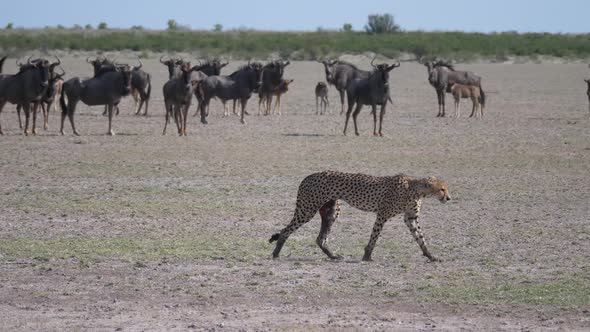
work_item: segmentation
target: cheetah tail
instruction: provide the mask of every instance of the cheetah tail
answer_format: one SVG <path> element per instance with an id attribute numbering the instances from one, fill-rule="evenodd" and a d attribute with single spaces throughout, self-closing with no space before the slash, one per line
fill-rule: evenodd
<path id="1" fill-rule="evenodd" d="M 271 243 L 278 240 L 280 235 L 280 233 L 275 233 L 277 234 L 273 234 L 269 240 L 269 243 Z"/>

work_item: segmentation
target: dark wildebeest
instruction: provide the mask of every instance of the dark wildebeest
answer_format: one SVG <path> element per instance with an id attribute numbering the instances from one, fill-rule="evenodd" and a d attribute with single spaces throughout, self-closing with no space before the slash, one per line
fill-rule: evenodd
<path id="1" fill-rule="evenodd" d="M 459 84 L 477 86 L 480 90 L 480 100 L 481 106 L 485 106 L 485 94 L 481 86 L 481 77 L 470 71 L 456 71 L 452 65 L 442 61 L 437 62 L 428 62 L 423 64 L 427 67 L 429 83 L 435 88 L 437 94 L 438 106 L 439 107 L 437 117 L 443 117 L 446 115 L 445 106 L 445 92 L 450 92 L 449 87 L 449 80 Z"/>
<path id="2" fill-rule="evenodd" d="M 584 80 L 587 84 L 587 93 L 589 105 L 589 113 L 590 111 L 590 79 L 584 79 Z M 590 68 L 590 65 L 589 66 Z"/>
<path id="3" fill-rule="evenodd" d="M 81 101 L 89 106 L 102 105 L 106 105 L 108 113 L 109 122 L 107 134 L 114 135 L 112 128 L 112 124 L 113 108 L 120 102 L 121 98 L 131 93 L 131 81 L 133 69 L 128 66 L 121 67 L 117 67 L 115 71 L 106 72 L 96 77 L 87 79 L 83 79 L 76 77 L 69 80 L 64 83 L 60 99 L 60 103 L 62 110 L 60 133 L 64 135 L 64 121 L 67 114 L 74 134 L 80 136 L 75 128 L 74 119 L 74 113 L 78 102 Z M 67 94 L 68 102 L 66 105 L 65 98 Z"/>
<path id="4" fill-rule="evenodd" d="M 22 105 L 26 118 L 24 132 L 28 136 L 28 129 L 31 110 L 33 114 L 32 135 L 36 134 L 36 112 L 39 104 L 47 89 L 49 83 L 50 69 L 50 65 L 49 61 L 42 59 L 32 62 L 29 57 L 26 65 L 22 65 L 20 71 L 14 75 L 0 75 L 0 113 L 7 102 L 18 105 Z M 0 134 L 4 134 L 3 133 L 0 124 Z"/>
<path id="5" fill-rule="evenodd" d="M 165 135 L 170 116 L 172 115 L 177 126 L 179 135 L 182 136 L 186 136 L 186 127 L 188 112 L 196 85 L 207 76 L 198 70 L 200 70 L 201 66 L 197 65 L 192 68 L 188 62 L 182 65 L 181 70 L 181 75 L 177 77 L 174 77 L 165 83 L 163 87 L 164 102 L 166 111 L 165 118 L 165 124 L 162 135 Z M 196 72 L 197 76 L 192 74 Z"/>
<path id="6" fill-rule="evenodd" d="M 194 80 L 199 81 L 209 76 L 221 76 L 221 69 L 229 64 L 228 60 L 224 63 L 217 59 L 213 60 L 209 60 L 202 64 L 199 62 L 200 69 L 198 71 L 194 71 L 192 75 Z M 194 93 L 197 100 L 197 108 L 193 116 L 195 116 L 199 113 L 200 107 L 201 102 L 202 104 L 203 99 L 198 89 L 195 89 Z M 226 107 L 225 100 L 222 100 L 223 105 L 225 111 Z M 235 112 L 235 99 L 234 101 L 234 114 Z M 207 117 L 208 115 L 208 108 L 206 112 Z"/>
<path id="7" fill-rule="evenodd" d="M 277 61 L 272 61 L 265 65 L 262 69 L 262 80 L 261 85 L 258 92 L 259 94 L 258 115 L 262 114 L 261 113 L 261 105 L 264 104 L 265 106 L 264 115 L 270 115 L 271 110 L 272 98 L 272 93 L 282 82 L 285 67 L 291 63 L 289 61 L 285 62 L 279 60 Z"/>
<path id="8" fill-rule="evenodd" d="M 317 114 L 324 114 L 326 111 L 326 109 L 329 104 L 328 95 L 328 87 L 326 83 L 322 82 L 318 82 L 315 88 L 316 104 L 316 116 Z M 321 103 L 321 107 L 320 109 L 320 102 Z"/>
<path id="9" fill-rule="evenodd" d="M 393 69 L 400 66 L 399 62 L 390 66 L 386 64 L 373 65 L 373 61 L 370 62 L 374 69 L 367 78 L 357 78 L 350 81 L 347 88 L 348 106 L 345 123 L 344 131 L 344 135 L 346 135 L 347 126 L 351 112 L 352 114 L 355 130 L 355 134 L 359 136 L 357 125 L 357 117 L 363 105 L 371 105 L 374 121 L 374 136 L 383 136 L 382 131 L 382 123 L 388 101 L 390 101 L 389 72 Z M 379 118 L 379 129 L 377 132 L 377 121 L 376 108 L 377 104 L 381 106 Z M 352 111 L 356 103 L 356 107 L 353 114 Z"/>
<path id="10" fill-rule="evenodd" d="M 198 88 L 203 100 L 200 106 L 201 122 L 207 125 L 207 109 L 210 101 L 214 96 L 222 100 L 233 100 L 238 99 L 241 103 L 241 123 L 246 124 L 244 117 L 246 105 L 248 100 L 255 91 L 260 87 L 261 83 L 262 65 L 259 63 L 249 63 L 228 76 L 210 76 L 199 83 Z"/>
<path id="11" fill-rule="evenodd" d="M 348 86 L 349 82 L 355 79 L 360 79 L 367 78 L 371 72 L 358 69 L 355 65 L 342 61 L 336 60 L 334 61 L 322 61 L 325 68 L 326 80 L 328 83 L 334 85 L 340 95 L 341 105 L 341 115 L 344 111 L 345 93 Z"/>
<path id="12" fill-rule="evenodd" d="M 134 100 L 134 114 L 137 115 L 139 114 L 143 105 L 145 104 L 144 114 L 142 115 L 147 116 L 149 101 L 151 94 L 151 75 L 140 68 L 143 65 L 140 59 L 138 59 L 140 65 L 132 68 L 132 90 L 131 94 Z M 94 78 L 107 72 L 114 71 L 118 68 L 120 68 L 125 65 L 119 65 L 114 62 L 114 60 L 109 60 L 103 57 L 104 58 L 97 58 L 92 61 L 86 60 L 93 65 L 94 73 Z M 106 114 L 107 110 L 106 107 L 103 114 Z M 118 105 L 117 107 L 117 116 L 119 112 Z"/>
<path id="13" fill-rule="evenodd" d="M 48 117 L 52 104 L 57 111 L 57 98 L 55 98 L 61 94 L 62 87 L 64 82 L 63 77 L 65 75 L 65 71 L 59 67 L 63 73 L 59 74 L 54 71 L 50 71 L 50 77 L 46 91 L 40 102 L 41 107 L 44 119 L 44 123 L 43 128 L 46 130 L 48 127 Z M 19 123 L 19 127 L 22 129 L 21 119 L 20 112 L 22 105 L 17 105 L 17 111 Z"/>

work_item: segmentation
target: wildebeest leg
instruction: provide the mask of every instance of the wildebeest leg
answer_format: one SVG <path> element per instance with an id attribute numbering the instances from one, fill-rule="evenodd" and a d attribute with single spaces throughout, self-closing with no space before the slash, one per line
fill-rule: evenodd
<path id="1" fill-rule="evenodd" d="M 22 126 L 21 114 L 20 112 L 22 107 L 19 103 L 19 105 L 17 105 L 17 115 L 19 123 L 19 129 L 20 129 L 24 128 Z"/>
<path id="2" fill-rule="evenodd" d="M 379 122 L 379 136 L 383 137 L 382 130 L 382 124 L 385 112 L 386 112 L 386 104 L 382 104 L 384 105 L 381 105 L 380 115 Z"/>
<path id="3" fill-rule="evenodd" d="M 107 116 L 108 111 L 108 107 L 109 106 L 105 105 L 104 110 L 102 114 L 103 116 Z"/>
<path id="4" fill-rule="evenodd" d="M 48 117 L 51 104 L 47 104 L 47 106 L 45 102 L 41 102 L 42 113 L 43 113 L 44 119 L 44 123 L 43 127 L 45 131 L 46 130 L 48 129 Z"/>
<path id="5" fill-rule="evenodd" d="M 376 221 L 372 230 L 371 236 L 368 244 L 365 248 L 365 250 L 364 255 L 362 260 L 365 261 L 372 261 L 372 260 L 371 256 L 375 246 L 376 242 L 380 235 L 381 229 L 382 231 L 383 226 L 387 220 L 388 219 L 383 216 L 378 214 L 377 217 Z"/>
<path id="6" fill-rule="evenodd" d="M 202 124 L 206 124 L 208 123 L 206 117 L 207 119 L 207 113 L 209 112 L 205 111 L 209 108 L 210 98 L 205 98 L 201 104 L 201 122 Z"/>
<path id="7" fill-rule="evenodd" d="M 470 116 L 469 116 L 470 118 L 474 116 L 474 114 L 476 118 L 477 116 L 476 112 L 477 110 L 478 101 L 477 97 L 472 97 L 472 111 Z"/>
<path id="8" fill-rule="evenodd" d="M 23 103 L 23 108 L 25 115 L 25 120 L 24 133 L 27 137 L 29 132 L 28 133 L 30 114 L 30 103 L 25 103 L 24 105 Z"/>
<path id="9" fill-rule="evenodd" d="M 328 248 L 326 244 L 328 235 L 334 222 L 335 222 L 339 214 L 339 206 L 336 200 L 332 200 L 327 203 L 319 210 L 321 218 L 321 227 L 320 232 L 316 240 L 316 243 L 320 248 L 329 258 L 334 259 L 341 259 L 342 257 L 338 255 L 334 255 Z"/>
<path id="10" fill-rule="evenodd" d="M 234 115 L 238 115 L 236 111 L 236 105 L 238 101 L 239 100 L 235 99 L 233 101 L 233 107 L 232 111 Z"/>
<path id="11" fill-rule="evenodd" d="M 32 110 L 31 110 L 33 114 L 32 129 L 32 134 L 35 135 L 37 134 L 36 129 L 36 119 L 39 106 L 40 103 L 39 102 L 35 102 L 34 101 Z"/>
<path id="12" fill-rule="evenodd" d="M 7 101 L 0 101 L 0 115 L 2 111 Z M 0 135 L 4 135 L 4 134 L 1 127 L 1 122 L 0 124 Z"/>
<path id="13" fill-rule="evenodd" d="M 317 94 L 316 97 L 316 115 L 320 114 L 319 111 L 319 104 L 320 98 Z"/>
<path id="14" fill-rule="evenodd" d="M 358 136 L 359 136 L 359 134 L 357 124 L 357 117 L 361 110 L 363 105 L 361 103 L 357 103 L 356 106 L 355 110 L 352 115 L 355 129 L 355 135 Z"/>
<path id="15" fill-rule="evenodd" d="M 165 123 L 162 135 L 165 135 L 168 123 L 169 123 L 170 115 L 172 113 L 172 109 L 170 103 L 165 101 Z"/>
<path id="16" fill-rule="evenodd" d="M 341 105 L 341 111 L 340 115 L 342 115 L 344 111 L 344 104 L 345 100 L 344 99 L 345 95 L 345 91 L 343 90 L 338 90 L 340 95 Z M 350 110 L 350 107 L 349 108 Z"/>
<path id="17" fill-rule="evenodd" d="M 177 126 L 177 131 L 180 137 L 181 135 L 182 137 L 182 129 L 183 117 L 182 108 L 181 110 L 182 105 L 179 103 L 175 103 L 174 106 L 175 121 Z"/>
<path id="18" fill-rule="evenodd" d="M 281 107 L 282 109 L 281 100 L 281 95 L 277 95 L 276 101 L 275 104 L 273 111 L 273 115 L 277 110 L 278 107 L 278 111 L 277 113 L 278 115 L 282 115 Z"/>
<path id="19" fill-rule="evenodd" d="M 347 127 L 351 113 L 352 113 L 352 108 L 354 107 L 354 103 L 349 102 L 348 105 L 347 113 L 346 114 L 345 125 L 344 129 L 343 134 L 346 135 Z"/>
<path id="20" fill-rule="evenodd" d="M 457 98 L 455 98 L 455 118 L 459 118 L 460 114 L 460 99 L 461 97 Z"/>
<path id="21" fill-rule="evenodd" d="M 139 108 L 138 106 L 140 98 L 139 97 L 139 90 L 135 89 L 133 89 L 132 92 L 132 97 L 134 101 L 134 115 L 138 115 L 141 107 L 143 105 L 139 105 Z"/>
<path id="22" fill-rule="evenodd" d="M 378 136 L 377 127 L 377 121 L 376 108 L 376 104 L 372 104 L 371 107 L 371 111 L 373 115 L 374 121 L 374 136 Z"/>
<path id="23" fill-rule="evenodd" d="M 80 136 L 78 132 L 76 131 L 74 121 L 74 114 L 76 106 L 78 102 L 78 100 L 68 100 L 68 103 L 66 107 L 62 109 L 62 115 L 60 131 L 61 134 L 64 135 L 64 123 L 66 115 L 69 119 L 74 135 L 79 136 Z"/>
<path id="24" fill-rule="evenodd" d="M 108 130 L 107 135 L 114 136 L 115 134 L 113 130 L 112 129 L 112 119 L 114 111 L 114 107 L 116 107 L 112 104 L 108 104 L 107 106 L 108 116 Z"/>
<path id="25" fill-rule="evenodd" d="M 182 134 L 183 136 L 187 136 L 187 128 L 188 112 L 190 107 L 190 103 L 187 104 L 187 105 L 183 107 L 183 117 L 182 130 Z"/>
<path id="26" fill-rule="evenodd" d="M 244 118 L 246 105 L 248 99 L 244 97 L 242 97 L 240 101 L 241 101 L 241 117 L 240 121 L 242 124 L 246 124 L 246 122 Z"/>
<path id="27" fill-rule="evenodd" d="M 437 117 L 444 117 L 445 113 L 444 106 L 445 100 L 444 102 L 444 97 L 445 91 L 443 90 L 437 90 L 438 104 L 439 107 Z"/>
<path id="28" fill-rule="evenodd" d="M 221 103 L 222 101 L 224 111 L 223 116 L 224 118 L 228 116 L 229 112 L 228 108 L 226 102 L 227 104 L 227 100 L 221 100 Z"/>

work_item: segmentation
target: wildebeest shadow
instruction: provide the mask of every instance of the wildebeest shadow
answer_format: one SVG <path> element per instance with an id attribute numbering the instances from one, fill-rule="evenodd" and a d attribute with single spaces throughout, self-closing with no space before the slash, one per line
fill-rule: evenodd
<path id="1" fill-rule="evenodd" d="M 281 134 L 284 136 L 291 137 L 324 137 L 329 135 L 321 134 L 311 134 L 293 133 L 289 133 L 285 134 Z"/>

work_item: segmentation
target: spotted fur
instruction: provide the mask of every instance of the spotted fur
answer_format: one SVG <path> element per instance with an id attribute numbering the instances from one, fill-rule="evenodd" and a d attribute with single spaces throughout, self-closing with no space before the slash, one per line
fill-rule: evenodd
<path id="1" fill-rule="evenodd" d="M 396 215 L 404 212 L 404 221 L 426 257 L 433 261 L 438 261 L 428 250 L 418 220 L 423 197 L 435 196 L 443 203 L 451 199 L 446 182 L 433 177 L 418 179 L 401 174 L 394 176 L 381 177 L 359 174 L 325 171 L 307 176 L 301 183 L 299 187 L 293 220 L 279 233 L 272 235 L 269 242 L 277 241 L 272 257 L 277 258 L 287 238 L 300 227 L 312 219 L 319 210 L 322 221 L 320 232 L 316 240 L 317 244 L 326 255 L 332 259 L 342 258 L 332 253 L 326 246 L 327 237 L 333 224 L 338 218 L 340 211 L 340 200 L 345 201 L 352 206 L 364 211 L 375 212 L 377 216 L 369 242 L 365 249 L 363 260 L 370 261 L 372 252 L 385 222 Z"/>

